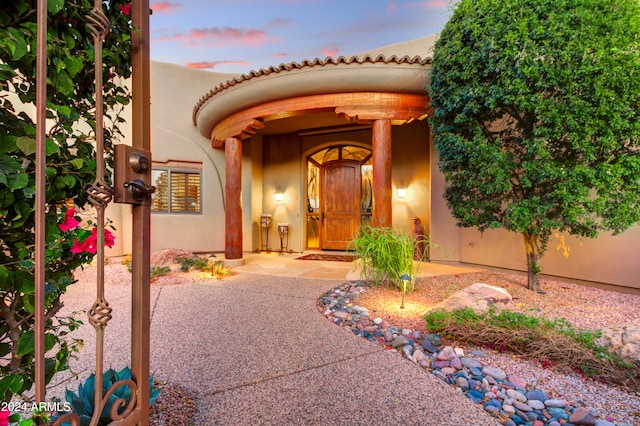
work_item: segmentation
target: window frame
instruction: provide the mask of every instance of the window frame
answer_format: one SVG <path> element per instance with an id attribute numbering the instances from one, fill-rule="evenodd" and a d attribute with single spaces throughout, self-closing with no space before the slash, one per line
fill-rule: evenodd
<path id="1" fill-rule="evenodd" d="M 152 167 L 152 177 L 153 185 L 157 184 L 154 174 L 157 172 L 167 172 L 167 210 L 158 210 L 154 208 L 156 204 L 152 196 L 151 211 L 153 214 L 172 215 L 178 214 L 195 215 L 203 215 L 202 186 L 203 182 L 202 175 L 202 171 L 201 167 L 188 167 L 192 164 L 183 165 L 176 162 L 169 162 L 172 164 L 166 163 L 154 163 Z M 172 174 L 185 174 L 185 192 L 188 192 L 189 186 L 189 179 L 188 175 L 198 175 L 198 188 L 197 211 L 191 210 L 172 210 L 172 203 L 174 188 L 172 184 Z M 188 196 L 185 196 L 187 200 L 188 201 Z"/>

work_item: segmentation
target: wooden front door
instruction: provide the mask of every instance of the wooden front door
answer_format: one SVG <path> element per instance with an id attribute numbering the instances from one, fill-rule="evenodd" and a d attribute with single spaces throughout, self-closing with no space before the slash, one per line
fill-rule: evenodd
<path id="1" fill-rule="evenodd" d="M 360 162 L 352 161 L 335 161 L 323 165 L 321 169 L 320 192 L 321 224 L 320 243 L 321 249 L 346 250 L 348 244 L 357 233 L 360 223 L 360 205 L 361 177 Z"/>

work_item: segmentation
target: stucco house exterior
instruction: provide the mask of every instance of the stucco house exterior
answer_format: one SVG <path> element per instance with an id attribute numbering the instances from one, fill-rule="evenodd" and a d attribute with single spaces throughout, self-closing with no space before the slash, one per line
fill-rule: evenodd
<path id="1" fill-rule="evenodd" d="M 480 231 L 457 227 L 442 197 L 445 181 L 439 170 L 427 118 L 431 112 L 427 92 L 431 54 L 436 35 L 345 57 L 307 60 L 300 63 L 283 64 L 237 76 L 192 69 L 176 65 L 153 62 L 151 75 L 153 183 L 158 189 L 153 199 L 151 249 L 180 248 L 198 252 L 224 252 L 227 259 L 242 259 L 243 253 L 279 249 L 278 225 L 287 224 L 286 249 L 295 252 L 310 250 L 344 250 L 349 239 L 361 223 L 389 226 L 412 233 L 414 216 L 420 217 L 427 235 L 443 249 L 430 251 L 432 261 L 458 262 L 520 270 L 527 270 L 522 236 L 502 230 Z M 601 235 L 597 240 L 579 240 L 565 236 L 571 251 L 568 259 L 555 247 L 560 240 L 552 240 L 542 262 L 544 273 L 626 287 L 640 288 L 640 227 L 636 226 L 619 236 Z M 130 229 L 129 207 L 125 205 L 110 206 L 107 213 L 123 236 L 111 254 L 127 253 Z"/>

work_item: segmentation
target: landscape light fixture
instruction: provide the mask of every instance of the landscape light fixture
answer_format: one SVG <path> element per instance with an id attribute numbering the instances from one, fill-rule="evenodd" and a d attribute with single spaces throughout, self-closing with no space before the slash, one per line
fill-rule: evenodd
<path id="1" fill-rule="evenodd" d="M 402 285 L 402 299 L 400 309 L 404 309 L 404 298 L 407 287 L 411 282 L 411 277 L 407 274 L 403 274 L 400 278 Z"/>

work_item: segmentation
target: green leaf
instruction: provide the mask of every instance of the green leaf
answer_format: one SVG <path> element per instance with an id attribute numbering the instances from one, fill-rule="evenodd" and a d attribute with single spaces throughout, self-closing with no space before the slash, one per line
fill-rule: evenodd
<path id="1" fill-rule="evenodd" d="M 66 96 L 72 96 L 74 93 L 75 86 L 73 81 L 71 79 L 68 74 L 65 70 L 60 70 L 57 74 L 57 78 L 54 84 L 58 92 Z"/>
<path id="2" fill-rule="evenodd" d="M 70 107 L 63 105 L 61 105 L 57 107 L 57 109 L 58 113 L 64 117 L 69 118 L 71 114 L 72 111 Z"/>
<path id="3" fill-rule="evenodd" d="M 13 193 L 8 191 L 0 191 L 0 207 L 4 209 L 5 208 L 7 208 L 13 204 L 15 200 L 15 197 Z"/>
<path id="4" fill-rule="evenodd" d="M 16 141 L 16 146 L 27 156 L 32 154 L 36 152 L 36 140 L 32 138 L 25 136 L 21 136 Z"/>
<path id="5" fill-rule="evenodd" d="M 9 290 L 11 287 L 11 283 L 9 279 L 9 273 L 8 269 L 4 266 L 0 264 L 0 290 Z"/>
<path id="6" fill-rule="evenodd" d="M 15 61 L 19 60 L 27 53 L 28 49 L 28 45 L 23 36 L 16 28 L 11 27 L 7 30 L 10 34 L 11 38 L 8 45 L 10 51 L 12 55 L 11 59 Z"/>
<path id="7" fill-rule="evenodd" d="M 79 57 L 73 56 L 68 56 L 64 59 L 65 65 L 66 63 L 66 68 L 70 76 L 72 77 L 74 76 L 83 69 L 83 62 Z"/>
<path id="8" fill-rule="evenodd" d="M 77 158 L 70 160 L 70 163 L 78 170 L 82 168 L 85 162 L 84 159 L 80 158 Z"/>
<path id="9" fill-rule="evenodd" d="M 13 135 L 6 135 L 0 138 L 0 153 L 5 153 L 13 151 L 17 148 L 16 143 L 17 137 Z"/>
<path id="10" fill-rule="evenodd" d="M 49 13 L 51 14 L 55 14 L 59 12 L 63 9 L 64 5 L 64 0 L 48 0 L 47 3 L 47 8 Z"/>
<path id="11" fill-rule="evenodd" d="M 74 49 L 75 45 L 75 41 L 74 37 L 70 34 L 65 32 L 65 33 L 62 34 L 62 37 L 65 43 L 65 47 L 68 49 Z"/>
<path id="12" fill-rule="evenodd" d="M 46 155 L 48 156 L 54 154 L 60 154 L 60 149 L 58 145 L 52 140 L 47 138 L 46 143 Z"/>
<path id="13" fill-rule="evenodd" d="M 23 356 L 30 353 L 34 351 L 35 343 L 34 333 L 33 330 L 28 330 L 22 334 L 18 342 L 17 356 Z"/>
<path id="14" fill-rule="evenodd" d="M 30 6 L 27 2 L 20 0 L 21 1 L 14 2 L 14 6 L 15 6 L 18 13 L 21 14 L 22 14 L 28 11 Z"/>
<path id="15" fill-rule="evenodd" d="M 72 175 L 67 174 L 62 177 L 62 179 L 63 181 L 66 186 L 72 188 L 76 183 L 76 178 Z"/>
<path id="16" fill-rule="evenodd" d="M 34 197 L 36 192 L 35 187 L 29 186 L 27 186 L 23 188 L 23 193 L 25 197 L 26 198 L 30 198 Z"/>
<path id="17" fill-rule="evenodd" d="M 17 394 L 21 389 L 25 380 L 20 375 L 16 374 L 12 374 L 4 377 L 0 379 L 0 398 L 4 399 L 6 392 L 9 391 L 13 394 Z"/>
<path id="18" fill-rule="evenodd" d="M 23 200 L 17 200 L 13 205 L 13 210 L 15 214 L 11 220 L 11 224 L 6 228 L 13 229 L 21 227 L 26 221 L 28 219 L 31 208 L 29 204 Z"/>
<path id="19" fill-rule="evenodd" d="M 29 181 L 28 175 L 22 170 L 20 170 L 16 173 L 14 173 L 7 176 L 7 186 L 12 190 L 22 189 L 28 185 Z"/>

